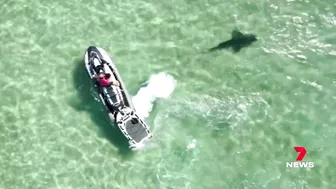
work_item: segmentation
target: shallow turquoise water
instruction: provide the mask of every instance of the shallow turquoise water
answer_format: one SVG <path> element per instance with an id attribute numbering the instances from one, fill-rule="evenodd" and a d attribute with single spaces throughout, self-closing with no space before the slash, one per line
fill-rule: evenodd
<path id="1" fill-rule="evenodd" d="M 336 94 L 335 47 L 336 3 L 330 0 L 316 2 L 267 0 L 255 2 L 239 0 L 234 2 L 214 0 L 202 1 L 86 1 L 8 1 L 2 2 L 0 22 L 0 38 L 2 42 L 0 49 L 0 95 L 0 189 L 44 189 L 48 188 L 77 189 L 117 188 L 126 189 L 158 188 L 169 189 L 177 188 L 200 189 L 226 188 L 231 189 L 289 189 L 330 189 L 334 188 L 336 168 L 335 154 L 336 130 Z M 115 62 L 131 94 L 135 95 L 142 83 L 158 72 L 166 72 L 175 77 L 177 84 L 176 89 L 168 99 L 157 101 L 152 112 L 146 120 L 154 132 L 154 138 L 150 146 L 141 152 L 133 153 L 129 152 L 122 135 L 110 125 L 103 108 L 95 99 L 95 95 L 82 62 L 84 52 L 89 45 L 98 45 L 113 54 Z M 236 54 L 226 51 L 203 54 L 204 50 L 230 38 L 231 32 L 236 27 L 244 33 L 255 33 L 259 38 L 258 42 Z M 304 161 L 313 161 L 316 166 L 311 169 L 291 169 L 285 167 L 287 161 L 295 161 L 297 154 L 292 148 L 297 145 L 305 146 L 308 152 Z M 188 149 L 194 138 L 196 147 Z"/>

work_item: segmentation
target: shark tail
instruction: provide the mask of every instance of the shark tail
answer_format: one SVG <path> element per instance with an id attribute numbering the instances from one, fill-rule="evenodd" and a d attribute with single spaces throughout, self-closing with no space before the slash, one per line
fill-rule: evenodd
<path id="1" fill-rule="evenodd" d="M 217 50 L 217 47 L 214 47 L 209 49 L 208 48 L 208 52 L 211 52 Z"/>

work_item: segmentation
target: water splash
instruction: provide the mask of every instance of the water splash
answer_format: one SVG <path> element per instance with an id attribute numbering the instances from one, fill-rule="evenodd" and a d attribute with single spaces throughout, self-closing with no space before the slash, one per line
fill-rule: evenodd
<path id="1" fill-rule="evenodd" d="M 145 118 L 149 116 L 149 114 L 152 110 L 153 105 L 156 99 L 159 98 L 163 98 L 165 99 L 169 97 L 174 90 L 176 86 L 176 80 L 170 75 L 166 73 L 162 72 L 160 72 L 160 73 L 152 75 L 150 78 L 145 84 L 132 99 L 135 108 L 137 113 L 141 118 Z"/>
<path id="2" fill-rule="evenodd" d="M 196 147 L 196 141 L 197 143 L 196 139 L 194 139 L 188 144 L 187 149 L 192 149 Z"/>

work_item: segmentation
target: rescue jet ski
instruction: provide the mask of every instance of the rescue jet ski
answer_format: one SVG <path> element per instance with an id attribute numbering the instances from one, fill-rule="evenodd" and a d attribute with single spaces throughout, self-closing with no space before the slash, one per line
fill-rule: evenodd
<path id="1" fill-rule="evenodd" d="M 149 128 L 146 124 L 136 113 L 134 106 L 122 80 L 118 71 L 112 61 L 111 56 L 103 49 L 99 47 L 90 46 L 85 53 L 84 58 L 85 66 L 90 77 L 93 81 L 95 87 L 99 96 L 100 100 L 105 107 L 111 121 L 115 123 L 127 139 L 128 139 L 131 149 L 137 149 L 145 144 L 144 143 L 152 138 L 152 135 Z M 116 86 L 112 85 L 105 87 L 99 86 L 98 82 L 93 76 L 100 73 L 109 74 L 111 78 L 120 82 L 120 86 Z"/>

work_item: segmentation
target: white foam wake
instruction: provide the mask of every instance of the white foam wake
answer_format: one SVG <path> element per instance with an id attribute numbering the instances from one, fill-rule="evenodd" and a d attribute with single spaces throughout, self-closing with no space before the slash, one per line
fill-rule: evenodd
<path id="1" fill-rule="evenodd" d="M 152 110 L 153 105 L 156 99 L 159 98 L 168 98 L 174 90 L 176 86 L 176 80 L 170 75 L 166 73 L 162 72 L 160 72 L 160 73 L 152 75 L 148 81 L 146 82 L 144 87 L 141 87 L 137 94 L 132 98 L 133 103 L 137 113 L 141 118 L 145 118 L 149 116 L 149 114 Z"/>

